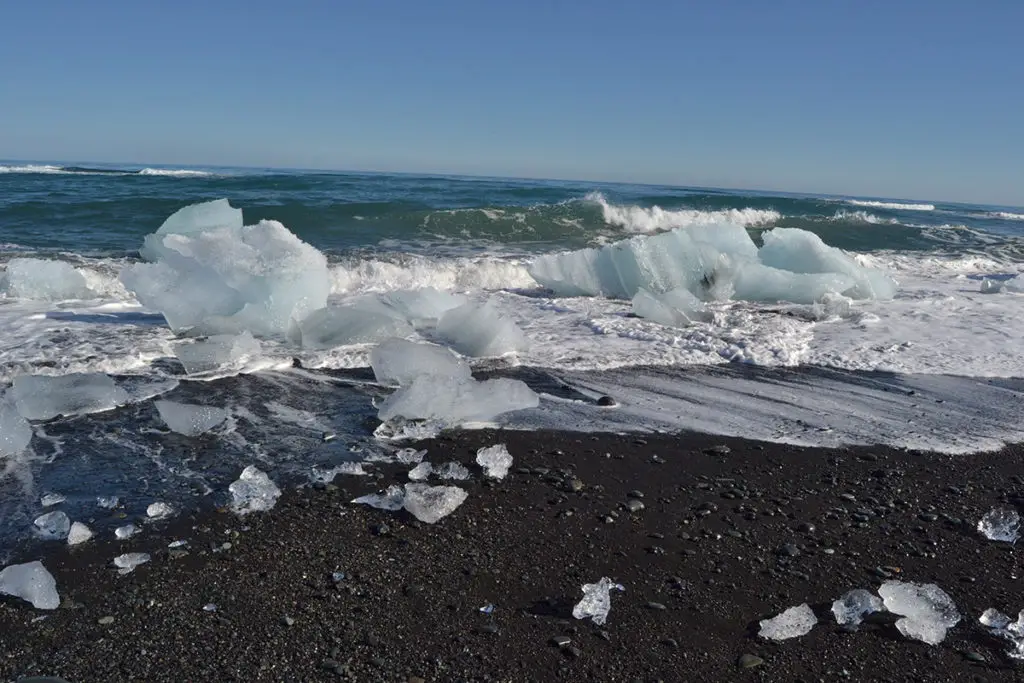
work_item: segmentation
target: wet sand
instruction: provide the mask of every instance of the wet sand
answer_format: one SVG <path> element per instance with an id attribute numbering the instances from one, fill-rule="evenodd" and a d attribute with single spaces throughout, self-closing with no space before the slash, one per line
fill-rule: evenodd
<path id="1" fill-rule="evenodd" d="M 371 477 L 339 476 L 331 486 L 286 492 L 272 511 L 242 517 L 214 510 L 186 511 L 170 523 L 146 523 L 144 533 L 126 542 L 97 538 L 74 550 L 55 544 L 23 548 L 19 561 L 41 558 L 55 577 L 65 605 L 49 613 L 14 599 L 0 600 L 0 678 L 56 674 L 70 681 L 550 681 L 1018 680 L 1024 671 L 1004 654 L 1007 646 L 978 625 L 977 618 L 989 606 L 1013 615 L 1024 606 L 1023 569 L 1013 545 L 987 541 L 974 529 L 980 516 L 995 506 L 1024 506 L 1024 448 L 956 457 L 867 448 L 842 450 L 806 449 L 701 435 L 627 436 L 534 432 L 457 432 L 423 444 L 430 462 L 460 461 L 473 471 L 465 504 L 433 526 L 407 515 L 348 504 L 352 498 L 405 480 L 409 466 L 377 465 Z M 827 610 L 834 599 L 851 588 L 876 588 L 886 577 L 937 584 L 953 597 L 964 618 L 938 647 L 907 640 L 889 623 L 868 624 L 851 633 L 838 627 Z M 756 638 L 757 622 L 807 601 L 821 622 L 805 637 L 774 644 Z M 570 617 L 581 587 L 606 575 L 623 585 L 604 627 Z M 504 442 L 516 460 L 508 479 L 485 482 L 473 462 L 478 447 Z M 130 551 L 152 552 L 153 560 L 126 576 L 118 576 L 111 559 Z M 167 550 L 169 540 L 188 539 L 189 554 Z M 644 509 L 627 509 L 632 496 Z"/>

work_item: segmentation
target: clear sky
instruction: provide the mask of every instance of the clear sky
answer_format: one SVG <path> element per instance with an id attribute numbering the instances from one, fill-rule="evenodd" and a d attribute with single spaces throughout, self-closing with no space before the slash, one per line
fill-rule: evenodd
<path id="1" fill-rule="evenodd" d="M 129 0 L 4 2 L 0 20 L 0 158 L 14 159 L 416 171 L 633 181 L 1024 204 L 1024 3 L 1017 0 L 840 1 L 484 0 L 275 0 Z"/>

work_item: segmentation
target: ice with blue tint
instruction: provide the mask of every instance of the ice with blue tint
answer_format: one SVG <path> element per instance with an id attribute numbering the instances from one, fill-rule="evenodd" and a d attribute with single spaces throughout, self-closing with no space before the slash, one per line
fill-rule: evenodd
<path id="1" fill-rule="evenodd" d="M 81 272 L 66 262 L 54 260 L 29 258 L 16 258 L 8 261 L 5 272 L 0 277 L 0 290 L 11 297 L 50 301 L 91 298 L 95 296 Z"/>
<path id="2" fill-rule="evenodd" d="M 223 423 L 229 417 L 230 413 L 222 408 L 200 405 L 187 404 L 163 400 L 157 400 L 155 405 L 161 418 L 172 431 L 190 437 L 194 437 L 204 433 Z"/>
<path id="3" fill-rule="evenodd" d="M 191 342 L 182 342 L 174 345 L 173 352 L 189 374 L 202 373 L 239 365 L 251 359 L 259 356 L 261 347 L 259 342 L 246 330 L 239 335 L 214 335 L 204 339 Z"/>
<path id="4" fill-rule="evenodd" d="M 313 312 L 298 324 L 301 335 L 301 344 L 304 348 L 317 349 L 326 349 L 348 345 L 379 342 L 392 337 L 403 337 L 413 333 L 413 328 L 407 321 L 384 312 L 360 305 L 353 306 L 334 306 L 322 308 Z"/>
<path id="5" fill-rule="evenodd" d="M 449 426 L 454 426 L 468 422 L 488 422 L 507 412 L 539 406 L 539 397 L 522 381 L 503 378 L 483 381 L 453 377 L 419 376 L 412 383 L 397 390 L 381 403 L 378 413 L 379 418 L 385 422 L 398 418 L 409 420 L 430 420 Z"/>
<path id="6" fill-rule="evenodd" d="M 436 333 L 462 355 L 477 357 L 499 356 L 508 353 L 527 350 L 528 346 L 527 340 L 521 329 L 510 319 L 500 313 L 490 301 L 481 304 L 468 303 L 448 311 L 439 319 Z"/>
<path id="7" fill-rule="evenodd" d="M 370 355 L 370 362 L 377 382 L 389 385 L 408 385 L 419 376 L 439 376 L 469 379 L 471 374 L 469 365 L 446 348 L 431 344 L 417 343 L 401 339 L 393 338 L 385 341 L 374 348 Z"/>
<path id="8" fill-rule="evenodd" d="M 642 287 L 632 299 L 632 310 L 635 315 L 669 327 L 686 327 L 698 320 L 704 320 L 708 318 L 705 304 L 688 290 L 683 288 L 674 289 L 659 295 L 655 295 Z"/>
<path id="9" fill-rule="evenodd" d="M 0 396 L 0 457 L 17 455 L 23 452 L 28 446 L 32 437 L 32 429 L 28 422 L 18 411 L 13 399 L 5 395 Z"/>
<path id="10" fill-rule="evenodd" d="M 73 373 L 61 376 L 23 375 L 14 378 L 9 394 L 21 416 L 30 420 L 47 420 L 60 415 L 68 416 L 101 412 L 123 405 L 129 401 L 129 394 L 117 385 L 111 377 L 102 373 Z"/>

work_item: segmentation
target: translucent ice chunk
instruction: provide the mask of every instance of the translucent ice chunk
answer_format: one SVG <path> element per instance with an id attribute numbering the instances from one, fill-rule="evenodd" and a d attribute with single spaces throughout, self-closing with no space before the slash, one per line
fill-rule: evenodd
<path id="1" fill-rule="evenodd" d="M 68 545 L 77 545 L 85 542 L 92 538 L 94 534 L 92 530 L 86 525 L 77 521 L 71 525 L 67 540 Z"/>
<path id="2" fill-rule="evenodd" d="M 116 496 L 111 496 L 107 497 L 97 497 L 97 506 L 107 509 L 113 509 L 117 507 L 119 503 L 119 498 Z"/>
<path id="3" fill-rule="evenodd" d="M 448 311 L 438 321 L 437 334 L 444 339 L 456 350 L 464 355 L 476 357 L 499 356 L 507 353 L 527 350 L 528 345 L 525 335 L 513 321 L 501 315 L 490 301 L 483 304 L 469 303 Z"/>
<path id="4" fill-rule="evenodd" d="M 404 493 L 402 489 L 395 485 L 391 485 L 385 492 L 381 493 L 365 495 L 350 501 L 355 504 L 364 504 L 374 508 L 392 511 L 401 509 L 404 502 Z"/>
<path id="5" fill-rule="evenodd" d="M 384 423 L 396 418 L 431 420 L 448 425 L 454 425 L 474 421 L 489 421 L 506 412 L 539 406 L 539 397 L 522 381 L 502 378 L 484 381 L 464 380 L 453 378 L 418 377 L 411 384 L 397 390 L 380 404 L 378 415 Z"/>
<path id="6" fill-rule="evenodd" d="M 477 451 L 476 462 L 484 469 L 484 473 L 487 477 L 499 480 L 505 478 L 513 462 L 513 458 L 504 444 L 499 444 L 482 448 Z"/>
<path id="7" fill-rule="evenodd" d="M 990 540 L 1013 543 L 1019 539 L 1020 516 L 1016 510 L 1009 508 L 995 508 L 984 515 L 978 523 L 977 528 L 980 533 Z"/>
<path id="8" fill-rule="evenodd" d="M 365 476 L 368 474 L 362 463 L 354 462 L 346 462 L 329 469 L 313 468 L 311 478 L 313 482 L 325 483 L 330 483 L 339 475 Z"/>
<path id="9" fill-rule="evenodd" d="M 239 479 L 230 484 L 229 491 L 233 496 L 232 508 L 236 513 L 242 515 L 259 511 L 265 511 L 273 508 L 281 492 L 274 482 L 265 473 L 254 466 L 250 465 L 243 470 Z"/>
<path id="10" fill-rule="evenodd" d="M 1003 287 L 1007 292 L 1024 293 L 1024 275 L 1019 275 L 1004 282 Z"/>
<path id="11" fill-rule="evenodd" d="M 1010 617 L 994 609 L 990 608 L 983 613 L 978 621 L 988 627 L 993 635 L 1004 638 L 1009 641 L 1012 647 L 1006 654 L 1013 659 L 1024 659 L 1024 610 L 1020 611 L 1015 622 Z"/>
<path id="12" fill-rule="evenodd" d="M 359 306 L 334 306 L 316 310 L 298 324 L 303 348 L 325 349 L 348 345 L 380 342 L 391 337 L 403 337 L 413 333 L 413 327 L 405 320 Z"/>
<path id="13" fill-rule="evenodd" d="M 152 557 L 147 553 L 127 553 L 114 557 L 113 564 L 121 570 L 119 573 L 124 574 L 130 573 L 139 565 L 149 562 Z"/>
<path id="14" fill-rule="evenodd" d="M 134 524 L 129 524 L 120 526 L 115 529 L 115 537 L 120 540 L 125 540 L 134 536 L 141 532 L 140 528 Z"/>
<path id="15" fill-rule="evenodd" d="M 155 405 L 162 419 L 172 431 L 190 437 L 194 437 L 206 432 L 224 422 L 231 415 L 227 410 L 215 407 L 180 403 L 164 400 L 157 400 Z"/>
<path id="16" fill-rule="evenodd" d="M 20 415 L 14 403 L 13 399 L 6 395 L 0 397 L 0 457 L 18 455 L 28 447 L 32 437 L 32 429 L 26 419 Z"/>
<path id="17" fill-rule="evenodd" d="M 993 608 L 989 608 L 983 613 L 979 619 L 980 623 L 992 629 L 1005 629 L 1013 623 L 1010 617 Z"/>
<path id="18" fill-rule="evenodd" d="M 154 502 L 148 506 L 146 512 L 148 518 L 155 520 L 165 519 L 174 515 L 176 511 L 174 507 L 164 502 Z"/>
<path id="19" fill-rule="evenodd" d="M 466 303 L 466 297 L 459 295 L 440 291 L 432 287 L 413 290 L 400 290 L 389 293 L 383 297 L 383 301 L 399 313 L 407 320 L 418 326 L 438 319 L 447 311 L 462 305 Z"/>
<path id="20" fill-rule="evenodd" d="M 66 501 L 66 496 L 59 493 L 47 493 L 41 497 L 40 503 L 44 507 L 49 507 L 60 504 Z"/>
<path id="21" fill-rule="evenodd" d="M 798 606 L 792 607 L 773 618 L 760 621 L 759 637 L 771 640 L 785 640 L 806 635 L 817 623 L 817 618 L 810 607 L 805 603 Z"/>
<path id="22" fill-rule="evenodd" d="M 840 294 L 851 292 L 856 286 L 857 282 L 854 278 L 842 273 L 796 273 L 760 264 L 747 264 L 737 272 L 734 284 L 734 298 L 748 301 L 771 302 L 789 302 L 801 304 L 812 304 L 831 294 Z"/>
<path id="23" fill-rule="evenodd" d="M 66 513 L 62 511 L 55 511 L 41 515 L 34 520 L 34 525 L 36 529 L 36 533 L 42 538 L 49 540 L 61 540 L 66 538 L 70 532 L 71 523 Z"/>
<path id="24" fill-rule="evenodd" d="M 602 577 L 598 583 L 582 585 L 583 599 L 574 606 L 572 614 L 575 619 L 583 619 L 590 618 L 596 625 L 603 625 L 606 621 L 611 608 L 610 590 L 624 591 L 624 586 L 614 583 L 608 577 Z"/>
<path id="25" fill-rule="evenodd" d="M 106 411 L 126 403 L 129 399 L 127 392 L 116 385 L 108 375 L 101 373 L 73 373 L 61 376 L 23 375 L 14 378 L 10 392 L 19 413 L 25 418 L 31 420 L 47 420 L 60 415 L 68 416 Z"/>
<path id="26" fill-rule="evenodd" d="M 827 320 L 839 318 L 845 318 L 851 316 L 851 299 L 840 294 L 831 292 L 827 292 L 817 301 L 810 306 L 811 318 L 815 320 Z"/>
<path id="27" fill-rule="evenodd" d="M 666 326 L 675 327 L 687 327 L 697 320 L 705 318 L 705 304 L 686 289 L 675 289 L 660 295 L 656 295 L 641 287 L 632 300 L 632 309 L 634 314 Z"/>
<path id="28" fill-rule="evenodd" d="M 454 480 L 464 480 L 469 478 L 470 474 L 469 470 L 461 464 L 456 462 L 448 462 L 434 468 L 434 475 L 441 479 Z"/>
<path id="29" fill-rule="evenodd" d="M 389 339 L 376 346 L 370 354 L 370 362 L 377 381 L 383 384 L 394 385 L 408 385 L 418 376 L 446 376 L 467 379 L 471 377 L 470 366 L 446 348 L 430 344 L 422 344 L 399 339 Z"/>
<path id="30" fill-rule="evenodd" d="M 433 465 L 429 462 L 421 462 L 408 472 L 408 479 L 415 481 L 427 480 L 433 471 Z"/>
<path id="31" fill-rule="evenodd" d="M 933 645 L 940 643 L 945 637 L 947 630 L 957 624 L 961 617 L 951 598 L 934 584 L 920 584 L 895 581 L 887 581 L 878 589 L 887 610 L 904 618 L 896 622 L 896 627 L 904 636 Z"/>
<path id="32" fill-rule="evenodd" d="M 993 294 L 1001 291 L 1003 284 L 999 281 L 986 278 L 982 280 L 980 287 L 980 293 L 987 294 Z"/>
<path id="33" fill-rule="evenodd" d="M 12 297 L 40 300 L 55 301 L 74 299 L 87 299 L 95 296 L 82 273 L 68 263 L 56 260 L 25 258 L 14 258 L 7 263 L 6 272 L 0 280 L 0 286 Z"/>
<path id="34" fill-rule="evenodd" d="M 854 589 L 846 593 L 840 598 L 834 602 L 831 609 L 838 624 L 854 626 L 859 625 L 863 620 L 864 616 L 875 612 L 884 611 L 885 607 L 881 599 L 866 589 Z"/>
<path id="35" fill-rule="evenodd" d="M 189 374 L 212 371 L 228 366 L 236 366 L 244 363 L 248 360 L 259 356 L 261 347 L 259 342 L 246 330 L 238 335 L 215 335 L 202 340 L 189 343 L 177 343 L 173 348 L 175 355 Z"/>
<path id="36" fill-rule="evenodd" d="M 155 234 L 147 236 L 140 253 L 153 263 L 134 264 L 121 272 L 121 282 L 147 307 L 161 312 L 174 331 L 194 328 L 210 334 L 226 333 L 235 334 L 245 330 L 264 335 L 284 335 L 294 320 L 300 320 L 313 310 L 324 307 L 331 288 L 325 255 L 298 238 L 277 221 L 261 221 L 258 225 L 242 226 L 239 212 L 220 201 L 186 208 L 170 218 Z"/>
<path id="37" fill-rule="evenodd" d="M 425 523 L 433 524 L 450 514 L 464 502 L 468 495 L 463 489 L 453 486 L 431 486 L 419 483 L 410 483 L 405 485 L 405 492 L 403 504 L 404 508 L 419 520 Z"/>
<path id="38" fill-rule="evenodd" d="M 60 602 L 54 578 L 38 560 L 28 563 L 11 565 L 0 571 L 0 593 L 19 598 L 31 603 L 36 609 L 52 610 L 59 608 Z"/>
<path id="39" fill-rule="evenodd" d="M 404 448 L 396 452 L 394 456 L 396 461 L 403 464 L 412 464 L 421 462 L 427 453 L 427 449 L 419 450 L 411 448 Z"/>

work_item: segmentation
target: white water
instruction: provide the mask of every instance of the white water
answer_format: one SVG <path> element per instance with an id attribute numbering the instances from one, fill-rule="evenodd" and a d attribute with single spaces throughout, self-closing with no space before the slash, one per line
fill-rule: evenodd
<path id="1" fill-rule="evenodd" d="M 936 207 L 932 204 L 922 203 L 907 203 L 867 200 L 859 200 L 851 199 L 846 202 L 855 206 L 870 207 L 893 210 L 914 211 L 934 211 Z"/>
<path id="2" fill-rule="evenodd" d="M 780 219 L 782 215 L 778 211 L 748 208 L 715 210 L 710 211 L 691 209 L 664 209 L 658 206 L 648 208 L 631 205 L 618 205 L 609 203 L 601 193 L 591 193 L 585 199 L 596 203 L 601 207 L 604 221 L 633 233 L 642 234 L 659 232 L 682 227 L 731 223 L 746 226 L 767 225 Z"/>

